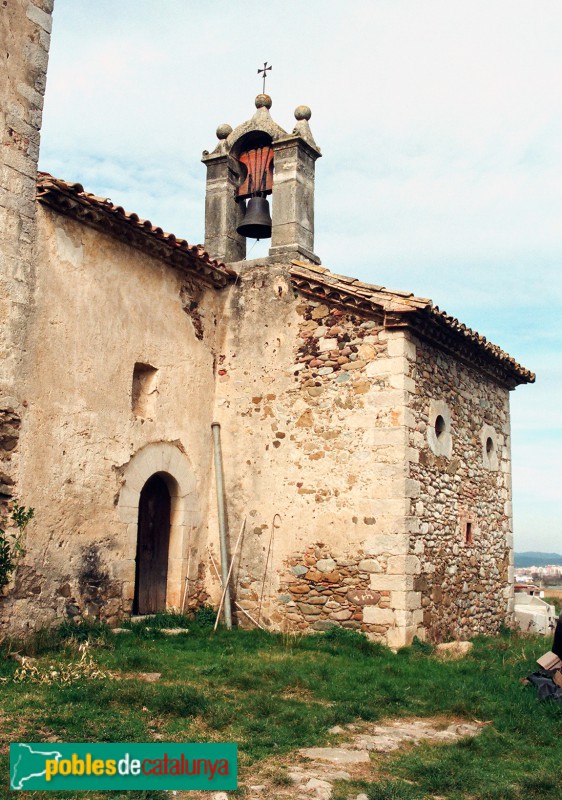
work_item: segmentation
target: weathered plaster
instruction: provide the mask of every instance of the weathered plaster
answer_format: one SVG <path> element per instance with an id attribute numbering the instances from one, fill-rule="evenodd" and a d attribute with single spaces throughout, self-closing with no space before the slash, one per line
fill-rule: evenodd
<path id="1" fill-rule="evenodd" d="M 189 313 L 190 279 L 133 248 L 42 207 L 38 208 L 37 281 L 27 339 L 34 358 L 24 376 L 24 395 L 27 411 L 21 430 L 21 502 L 35 508 L 35 520 L 29 525 L 26 566 L 38 575 L 35 586 L 41 589 L 30 597 L 10 596 L 2 601 L 3 619 L 31 626 L 43 624 L 56 615 L 87 613 L 111 619 L 129 610 L 132 597 L 138 501 L 129 492 L 139 492 L 151 469 L 169 475 L 170 485 L 177 486 L 172 533 L 169 604 L 177 607 L 183 598 L 188 546 L 192 547 L 190 593 L 196 591 L 199 550 L 205 547 L 211 452 L 209 438 L 213 402 L 216 323 L 220 315 L 220 295 L 209 289 L 197 288 L 202 339 Z M 158 369 L 158 390 L 151 419 L 136 417 L 132 407 L 133 370 L 136 362 L 151 363 Z M 79 575 L 94 546 L 97 572 L 105 577 L 104 589 L 93 602 Z"/>

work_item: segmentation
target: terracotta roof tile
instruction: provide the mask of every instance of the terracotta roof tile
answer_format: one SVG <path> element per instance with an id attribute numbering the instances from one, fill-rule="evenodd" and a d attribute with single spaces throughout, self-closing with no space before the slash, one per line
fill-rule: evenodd
<path id="1" fill-rule="evenodd" d="M 292 264 L 290 271 L 294 285 L 306 294 L 345 305 L 360 313 L 382 316 L 387 327 L 411 327 L 421 336 L 432 340 L 460 356 L 459 341 L 463 341 L 465 355 L 468 347 L 472 348 L 472 362 L 475 354 L 480 356 L 481 366 L 495 365 L 495 374 L 508 384 L 534 382 L 535 375 L 520 365 L 499 347 L 434 305 L 430 299 L 417 297 L 411 293 L 391 290 L 350 277 L 330 272 L 327 268 L 296 260 Z M 231 267 L 211 258 L 201 245 L 192 245 L 133 213 L 127 213 L 122 206 L 116 206 L 108 199 L 86 192 L 80 183 L 73 183 L 58 179 L 47 173 L 39 172 L 37 198 L 58 211 L 104 231 L 155 256 L 195 273 L 206 282 L 218 288 L 224 287 L 235 279 L 237 274 Z"/>
<path id="2" fill-rule="evenodd" d="M 210 257 L 201 245 L 190 245 L 185 239 L 179 238 L 133 213 L 127 213 L 122 206 L 116 206 L 110 200 L 85 191 L 82 184 L 64 181 L 44 172 L 38 174 L 37 196 L 40 201 L 59 211 L 104 231 L 148 252 L 149 254 L 169 261 L 175 265 L 196 273 L 207 282 L 218 288 L 225 286 L 236 277 L 235 271 L 223 263 Z"/>
<path id="3" fill-rule="evenodd" d="M 499 347 L 434 305 L 430 299 L 417 297 L 411 293 L 391 290 L 333 273 L 302 261 L 293 260 L 290 272 L 295 286 L 306 294 L 340 303 L 359 312 L 382 316 L 387 327 L 411 327 L 421 336 L 431 340 L 466 360 L 476 363 L 511 387 L 521 383 L 531 383 L 535 381 L 535 374 L 523 367 Z"/>

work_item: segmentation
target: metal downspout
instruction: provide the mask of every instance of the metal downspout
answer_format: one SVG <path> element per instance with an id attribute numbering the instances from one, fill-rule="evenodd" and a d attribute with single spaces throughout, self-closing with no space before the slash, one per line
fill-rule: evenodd
<path id="1" fill-rule="evenodd" d="M 232 623 L 230 589 L 228 585 L 228 575 L 229 571 L 228 564 L 227 539 L 226 513 L 225 508 L 224 481 L 220 433 L 220 424 L 213 421 L 212 426 L 216 483 L 218 515 L 220 547 L 221 573 L 222 583 L 225 589 L 224 608 L 224 621 L 228 630 L 232 629 Z"/>

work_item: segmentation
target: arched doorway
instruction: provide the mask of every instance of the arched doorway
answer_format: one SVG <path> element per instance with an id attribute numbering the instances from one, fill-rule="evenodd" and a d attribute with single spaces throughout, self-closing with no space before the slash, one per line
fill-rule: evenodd
<path id="1" fill-rule="evenodd" d="M 135 578 L 135 590 L 133 606 L 133 614 L 149 614 L 165 611 L 166 607 L 171 513 L 171 498 L 167 483 L 161 475 L 156 474 L 147 480 L 140 494 L 139 506 Z"/>
<path id="2" fill-rule="evenodd" d="M 185 578 L 189 563 L 188 549 L 202 523 L 202 518 L 194 471 L 186 454 L 175 442 L 154 442 L 146 445 L 135 453 L 123 470 L 123 479 L 119 490 L 118 509 L 120 520 L 127 527 L 123 531 L 123 557 L 114 565 L 123 583 L 123 595 L 129 603 L 132 613 L 138 613 L 135 598 L 137 594 L 138 579 L 136 567 L 141 492 L 152 477 L 157 476 L 166 483 L 171 500 L 166 599 L 166 608 L 180 608 L 185 596 Z"/>

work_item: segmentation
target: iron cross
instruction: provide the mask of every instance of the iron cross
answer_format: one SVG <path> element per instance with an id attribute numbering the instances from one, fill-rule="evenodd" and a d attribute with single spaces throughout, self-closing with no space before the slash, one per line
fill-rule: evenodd
<path id="1" fill-rule="evenodd" d="M 267 75 L 267 71 L 270 71 L 272 68 L 272 66 L 268 66 L 266 61 L 265 63 L 264 61 L 264 65 L 262 69 L 258 69 L 258 74 L 264 73 L 263 74 L 263 92 L 265 95 L 265 82 Z"/>

